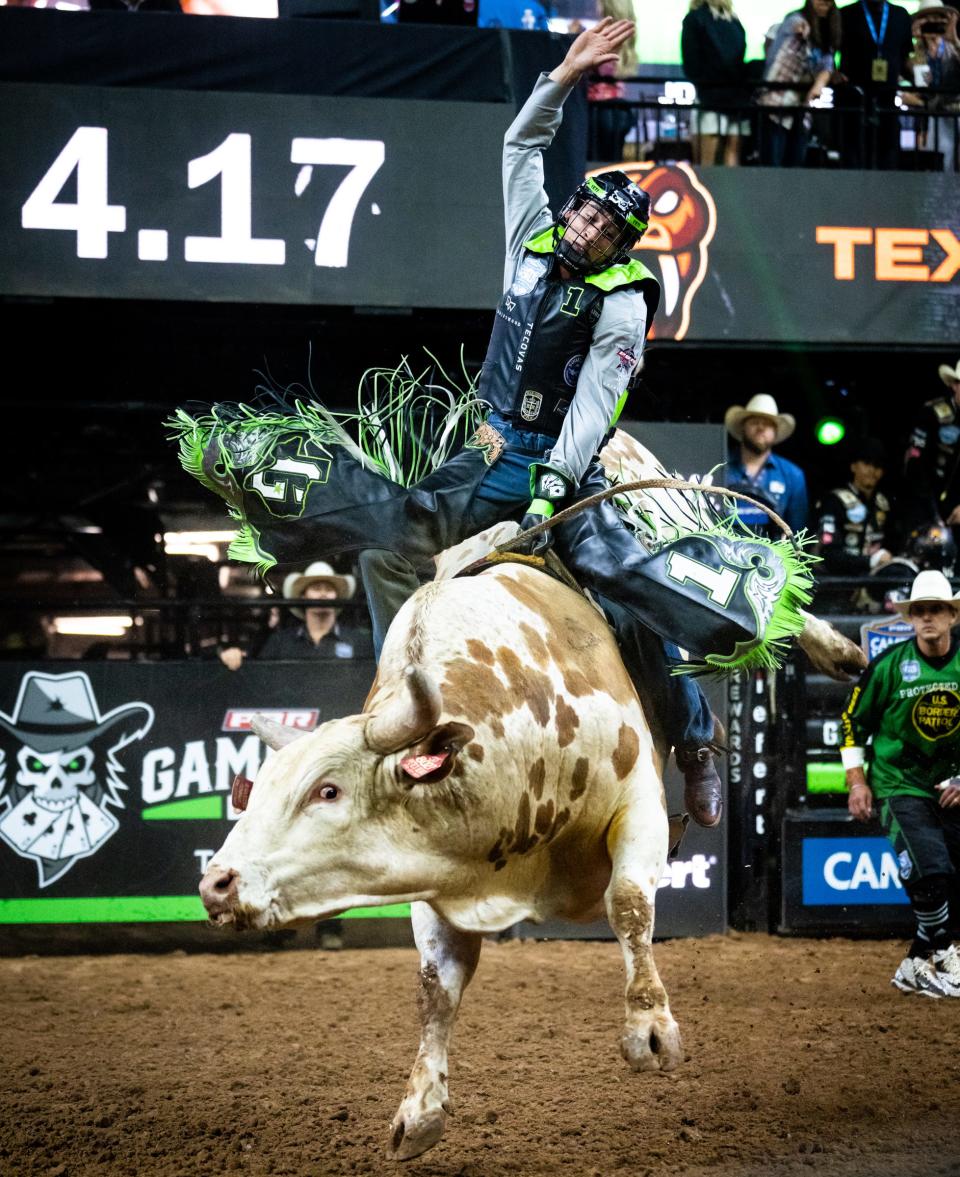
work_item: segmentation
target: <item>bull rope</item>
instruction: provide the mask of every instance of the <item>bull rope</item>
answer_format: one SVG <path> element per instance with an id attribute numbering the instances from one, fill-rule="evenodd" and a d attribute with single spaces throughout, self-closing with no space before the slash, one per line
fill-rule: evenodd
<path id="1" fill-rule="evenodd" d="M 558 512 L 550 518 L 520 533 L 512 539 L 499 544 L 485 560 L 495 562 L 497 556 L 513 553 L 516 548 L 523 546 L 531 539 L 574 517 L 588 508 L 610 498 L 633 491 L 659 489 L 672 489 L 692 491 L 702 494 L 715 494 L 744 501 L 763 510 L 780 529 L 786 539 L 795 539 L 795 534 L 783 518 L 772 509 L 740 492 L 721 487 L 706 486 L 700 483 L 693 483 L 671 478 L 641 480 L 618 484 L 596 493 Z"/>

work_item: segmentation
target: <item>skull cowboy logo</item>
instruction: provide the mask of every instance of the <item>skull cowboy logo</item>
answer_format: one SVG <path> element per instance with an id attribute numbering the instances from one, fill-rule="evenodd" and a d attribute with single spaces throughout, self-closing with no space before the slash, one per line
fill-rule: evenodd
<path id="1" fill-rule="evenodd" d="M 110 807 L 123 808 L 121 766 L 115 755 L 129 743 L 144 736 L 153 723 L 154 711 L 147 703 L 131 703 L 101 715 L 86 673 L 55 675 L 29 672 L 22 680 L 13 715 L 0 714 L 0 746 L 3 752 L 3 775 L 0 784 L 0 838 L 19 855 L 37 861 L 40 888 L 48 886 L 68 871 L 78 859 L 93 855 L 120 827 Z"/>

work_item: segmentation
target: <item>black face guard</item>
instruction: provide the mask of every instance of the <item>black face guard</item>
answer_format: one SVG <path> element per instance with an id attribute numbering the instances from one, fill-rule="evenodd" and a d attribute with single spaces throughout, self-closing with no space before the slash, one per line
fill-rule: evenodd
<path id="1" fill-rule="evenodd" d="M 623 260 L 648 226 L 626 207 L 627 202 L 618 192 L 608 193 L 600 185 L 589 181 L 580 186 L 562 207 L 554 231 L 554 253 L 566 267 L 576 274 L 598 273 Z M 592 204 L 601 211 L 604 217 L 604 224 L 600 233 L 591 239 L 573 231 L 570 226 L 576 215 L 586 204 Z"/>

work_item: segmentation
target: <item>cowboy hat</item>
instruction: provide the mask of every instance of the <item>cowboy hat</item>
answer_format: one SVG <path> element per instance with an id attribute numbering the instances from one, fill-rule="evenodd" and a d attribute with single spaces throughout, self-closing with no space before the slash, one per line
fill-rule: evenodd
<path id="1" fill-rule="evenodd" d="M 957 10 L 948 6 L 935 3 L 929 3 L 920 7 L 912 18 L 912 34 L 915 36 L 919 35 L 920 28 L 923 23 L 931 18 L 938 23 L 942 24 L 946 30 L 947 26 L 957 19 Z"/>
<path id="2" fill-rule="evenodd" d="M 956 614 L 955 623 L 960 620 L 960 596 L 955 595 L 948 579 L 943 573 L 937 570 L 925 570 L 918 573 L 911 586 L 910 594 L 907 600 L 893 602 L 894 608 L 901 614 L 908 615 L 911 604 L 923 602 L 928 603 L 940 603 L 950 605 Z"/>
<path id="3" fill-rule="evenodd" d="M 734 405 L 727 410 L 723 421 L 726 429 L 738 442 L 743 440 L 743 422 L 750 417 L 757 416 L 770 419 L 775 424 L 776 432 L 774 444 L 778 444 L 790 437 L 795 429 L 795 418 L 788 414 L 780 414 L 775 400 L 768 394 L 756 394 L 748 402 L 746 406 Z"/>
<path id="4" fill-rule="evenodd" d="M 128 742 L 136 734 L 143 734 L 152 726 L 154 711 L 149 705 L 135 702 L 101 715 L 87 675 L 82 672 L 59 675 L 50 675 L 32 671 L 23 677 L 12 717 L 0 713 L 0 726 L 23 743 L 41 754 L 57 750 L 68 752 L 83 747 L 95 738 L 121 723 L 126 726 L 115 734 L 117 745 Z"/>
<path id="5" fill-rule="evenodd" d="M 945 364 L 941 364 L 938 369 L 939 376 L 943 383 L 948 385 L 953 382 L 960 380 L 960 359 L 954 368 L 952 368 Z"/>
<path id="6" fill-rule="evenodd" d="M 288 598 L 302 597 L 310 586 L 317 583 L 327 583 L 333 586 L 339 599 L 353 598 L 356 588 L 356 582 L 354 576 L 337 574 L 330 564 L 324 561 L 312 562 L 303 572 L 296 571 L 287 575 L 283 582 L 283 597 Z"/>

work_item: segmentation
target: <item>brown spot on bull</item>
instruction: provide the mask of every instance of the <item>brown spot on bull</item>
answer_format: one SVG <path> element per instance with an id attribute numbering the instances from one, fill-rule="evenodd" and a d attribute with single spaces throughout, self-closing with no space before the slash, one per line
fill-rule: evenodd
<path id="1" fill-rule="evenodd" d="M 483 746 L 477 743 L 472 743 L 467 746 L 466 753 L 472 759 L 478 762 L 483 762 L 485 755 L 485 750 Z"/>
<path id="2" fill-rule="evenodd" d="M 506 673 L 511 692 L 518 705 L 523 702 L 527 704 L 537 722 L 542 726 L 546 726 L 550 713 L 550 704 L 554 696 L 553 686 L 547 675 L 533 668 L 524 665 L 514 650 L 506 646 L 500 646 L 497 651 L 497 660 Z"/>
<path id="3" fill-rule="evenodd" d="M 504 576 L 500 581 L 504 589 L 538 616 L 542 616 L 544 612 L 544 601 L 542 595 L 525 579 Z"/>
<path id="4" fill-rule="evenodd" d="M 587 758 L 579 757 L 576 762 L 571 779 L 570 800 L 575 801 L 585 792 L 589 770 L 589 762 Z"/>
<path id="5" fill-rule="evenodd" d="M 531 813 L 529 795 L 525 792 L 521 795 L 518 805 L 516 823 L 511 848 L 512 853 L 522 855 L 528 852 L 539 840 L 539 836 L 530 833 Z"/>
<path id="6" fill-rule="evenodd" d="M 579 725 L 579 718 L 575 710 L 561 697 L 557 695 L 556 704 L 556 725 L 559 747 L 563 748 L 573 741 L 575 734 L 575 730 Z"/>
<path id="7" fill-rule="evenodd" d="M 548 841 L 555 837 L 568 822 L 570 817 L 570 811 L 568 807 L 558 811 L 551 830 L 547 838 Z"/>
<path id="8" fill-rule="evenodd" d="M 479 724 L 488 722 L 495 735 L 500 736 L 504 734 L 501 719 L 505 709 L 509 710 L 511 706 L 504 707 L 506 693 L 502 682 L 489 666 L 463 658 L 455 658 L 447 664 L 444 680 L 439 686 L 445 703 L 452 711 L 463 715 L 468 722 Z"/>
<path id="9" fill-rule="evenodd" d="M 478 662 L 483 663 L 489 666 L 493 666 L 494 662 L 494 654 L 486 644 L 477 639 L 469 639 L 466 644 L 468 653 Z"/>
<path id="10" fill-rule="evenodd" d="M 639 752 L 639 739 L 635 729 L 625 724 L 621 724 L 619 731 L 618 744 L 611 758 L 618 779 L 624 779 L 632 769 L 637 759 Z"/>
<path id="11" fill-rule="evenodd" d="M 539 800 L 542 796 L 545 779 L 545 763 L 543 757 L 539 757 L 531 766 L 528 774 L 529 786 L 533 794 L 535 799 Z"/>
<path id="12" fill-rule="evenodd" d="M 606 694 L 623 706 L 635 699 L 635 693 L 620 660 L 596 632 L 574 617 L 566 616 L 549 631 L 546 642 L 549 653 L 561 672 L 567 692 L 574 697 L 582 697 L 595 693 Z"/>
<path id="13" fill-rule="evenodd" d="M 551 798 L 545 803 L 540 805 L 537 810 L 534 827 L 536 832 L 541 835 L 546 835 L 551 829 L 554 813 L 554 804 Z"/>
<path id="14" fill-rule="evenodd" d="M 533 660 L 540 665 L 546 665 L 549 660 L 549 653 L 545 642 L 539 631 L 526 622 L 521 622 L 519 629 L 525 640 Z"/>

